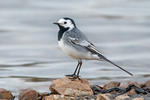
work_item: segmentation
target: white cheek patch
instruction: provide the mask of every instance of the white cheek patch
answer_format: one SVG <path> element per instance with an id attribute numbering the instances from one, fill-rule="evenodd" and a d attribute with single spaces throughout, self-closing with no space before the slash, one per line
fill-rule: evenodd
<path id="1" fill-rule="evenodd" d="M 72 30 L 74 27 L 73 23 L 69 20 L 67 20 L 66 28 L 67 27 L 69 27 L 69 30 L 68 31 Z"/>

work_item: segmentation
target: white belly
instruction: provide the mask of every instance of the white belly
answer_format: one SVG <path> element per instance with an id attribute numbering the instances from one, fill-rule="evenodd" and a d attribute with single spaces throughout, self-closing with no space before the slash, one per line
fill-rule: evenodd
<path id="1" fill-rule="evenodd" d="M 91 60 L 89 59 L 94 60 L 96 60 L 98 58 L 97 55 L 93 55 L 89 52 L 82 52 L 78 51 L 74 48 L 65 44 L 64 43 L 61 39 L 58 43 L 59 46 L 64 53 L 71 57 L 75 59 L 82 59 Z"/>

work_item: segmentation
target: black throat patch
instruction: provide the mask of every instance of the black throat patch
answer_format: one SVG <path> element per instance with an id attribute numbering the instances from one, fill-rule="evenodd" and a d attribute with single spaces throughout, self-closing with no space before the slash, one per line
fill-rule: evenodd
<path id="1" fill-rule="evenodd" d="M 59 26 L 58 39 L 59 42 L 62 37 L 65 31 L 66 31 L 70 28 L 68 27 L 69 28 L 65 28 L 61 26 Z"/>

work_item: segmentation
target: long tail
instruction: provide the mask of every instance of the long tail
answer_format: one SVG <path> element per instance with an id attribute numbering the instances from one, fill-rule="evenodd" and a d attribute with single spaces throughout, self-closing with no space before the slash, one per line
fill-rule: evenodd
<path id="1" fill-rule="evenodd" d="M 133 74 L 119 66 L 111 61 L 102 55 L 100 53 L 98 56 L 102 59 L 108 62 L 122 70 L 132 76 L 133 76 Z"/>

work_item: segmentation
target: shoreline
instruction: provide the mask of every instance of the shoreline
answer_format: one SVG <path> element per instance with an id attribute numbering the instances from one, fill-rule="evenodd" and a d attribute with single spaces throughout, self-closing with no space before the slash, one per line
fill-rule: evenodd
<path id="1" fill-rule="evenodd" d="M 72 80 L 68 77 L 64 77 L 64 78 L 53 80 L 50 85 L 49 90 L 51 91 L 47 92 L 40 93 L 30 88 L 21 90 L 18 96 L 15 96 L 19 98 L 15 98 L 12 93 L 11 91 L 1 88 L 0 89 L 0 99 L 13 100 L 17 99 L 20 100 L 113 100 L 149 100 L 150 98 L 150 80 L 147 80 L 147 81 L 143 83 L 139 83 L 131 81 L 125 84 L 125 83 L 115 81 L 111 81 L 108 83 L 104 83 L 106 84 L 102 86 L 98 85 L 90 85 L 89 81 L 85 79 L 78 79 Z"/>

